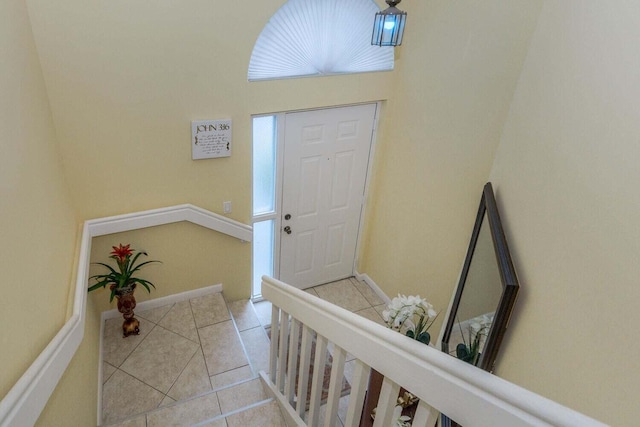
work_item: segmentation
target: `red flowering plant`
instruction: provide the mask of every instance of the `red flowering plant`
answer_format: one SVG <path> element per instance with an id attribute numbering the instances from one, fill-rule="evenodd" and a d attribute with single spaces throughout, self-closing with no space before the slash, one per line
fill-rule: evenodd
<path id="1" fill-rule="evenodd" d="M 88 288 L 89 292 L 110 284 L 111 293 L 110 300 L 111 302 L 118 291 L 127 288 L 133 288 L 138 284 L 142 285 L 149 292 L 151 292 L 150 286 L 155 288 L 155 285 L 149 281 L 138 277 L 134 277 L 134 273 L 144 266 L 152 263 L 161 262 L 153 260 L 142 262 L 136 265 L 136 263 L 141 255 L 148 256 L 146 252 L 137 251 L 130 248 L 129 244 L 124 246 L 120 243 L 118 247 L 114 246 L 109 258 L 113 259 L 117 262 L 118 271 L 107 264 L 99 262 L 94 264 L 100 265 L 107 268 L 110 272 L 103 274 L 98 274 L 90 277 L 89 280 L 95 279 L 96 283 Z"/>

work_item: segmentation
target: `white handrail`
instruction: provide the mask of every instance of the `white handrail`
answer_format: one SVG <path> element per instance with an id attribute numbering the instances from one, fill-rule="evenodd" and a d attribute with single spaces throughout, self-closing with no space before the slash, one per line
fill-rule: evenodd
<path id="1" fill-rule="evenodd" d="M 285 311 L 294 318 L 353 355 L 361 361 L 407 389 L 429 405 L 465 426 L 507 426 L 511 427 L 528 426 L 603 427 L 602 423 L 466 363 L 373 322 L 265 275 L 262 279 L 262 293 L 273 305 Z"/>
<path id="2" fill-rule="evenodd" d="M 67 321 L 0 403 L 0 427 L 28 427 L 34 425 L 61 377 L 81 343 L 84 333 L 88 276 L 92 237 L 177 222 L 186 221 L 223 233 L 247 242 L 252 241 L 252 227 L 189 204 L 175 206 L 85 221 L 83 228 L 74 295 L 73 312 Z"/>

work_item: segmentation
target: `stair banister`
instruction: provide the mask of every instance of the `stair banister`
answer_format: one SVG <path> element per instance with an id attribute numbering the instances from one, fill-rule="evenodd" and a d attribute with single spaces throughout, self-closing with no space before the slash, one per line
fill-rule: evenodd
<path id="1" fill-rule="evenodd" d="M 507 426 L 511 427 L 530 426 L 600 427 L 604 424 L 477 368 L 371 321 L 265 275 L 262 279 L 262 294 L 274 307 L 272 338 L 281 325 L 288 329 L 287 319 L 290 314 L 292 323 L 299 321 L 303 328 L 309 328 L 317 333 L 319 337 L 332 343 L 337 350 L 347 352 L 356 357 L 356 374 L 352 388 L 351 401 L 358 401 L 349 409 L 347 425 L 356 426 L 359 419 L 356 409 L 362 400 L 362 385 L 368 375 L 368 366 L 384 374 L 385 379 L 378 404 L 378 416 L 389 421 L 399 386 L 409 390 L 421 399 L 414 421 L 414 427 L 432 425 L 436 410 L 446 414 L 465 426 Z M 279 382 L 283 384 L 286 380 L 284 364 L 277 365 L 272 359 L 270 380 L 282 378 Z M 281 395 L 280 403 L 289 404 L 291 399 L 284 398 L 282 387 L 274 383 L 272 389 Z M 277 342 L 271 352 L 272 357 L 287 357 L 286 352 L 276 352 Z M 387 427 L 382 420 L 373 425 Z M 278 373 L 272 370 L 276 365 Z"/>
<path id="2" fill-rule="evenodd" d="M 83 225 L 77 264 L 77 270 L 72 313 L 60 330 L 0 402 L 0 427 L 25 427 L 34 425 L 83 339 L 87 293 L 87 285 L 92 237 L 184 221 L 190 222 L 201 226 L 236 238 L 244 242 L 251 242 L 253 235 L 252 227 L 190 204 L 184 204 L 175 206 L 88 220 Z"/>

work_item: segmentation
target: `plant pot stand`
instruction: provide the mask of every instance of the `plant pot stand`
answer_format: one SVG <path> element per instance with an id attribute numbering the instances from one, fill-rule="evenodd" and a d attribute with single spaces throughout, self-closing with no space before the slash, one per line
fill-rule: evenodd
<path id="1" fill-rule="evenodd" d="M 116 290 L 117 307 L 119 312 L 123 314 L 124 321 L 122 326 L 123 332 L 124 339 L 130 335 L 138 335 L 140 331 L 139 326 L 139 321 L 134 316 L 134 310 L 136 306 L 136 300 L 134 294 L 135 286 L 131 288 L 124 288 L 121 290 Z"/>

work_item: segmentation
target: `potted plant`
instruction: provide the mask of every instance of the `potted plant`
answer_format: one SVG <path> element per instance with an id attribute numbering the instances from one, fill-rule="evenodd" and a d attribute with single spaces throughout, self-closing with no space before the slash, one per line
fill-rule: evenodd
<path id="1" fill-rule="evenodd" d="M 94 264 L 100 265 L 108 269 L 108 273 L 92 275 L 89 280 L 95 280 L 96 282 L 87 289 L 90 292 L 100 288 L 105 288 L 108 284 L 111 291 L 110 298 L 110 302 L 117 298 L 118 311 L 122 313 L 125 320 L 123 324 L 123 333 L 124 337 L 139 333 L 139 322 L 134 316 L 134 309 L 136 305 L 134 294 L 134 290 L 138 284 L 142 285 L 148 292 L 151 292 L 151 287 L 155 288 L 154 284 L 147 280 L 133 275 L 144 266 L 153 263 L 159 263 L 160 261 L 153 260 L 137 263 L 140 256 L 148 256 L 146 252 L 138 251 L 131 249 L 129 244 L 124 246 L 120 243 L 118 247 L 113 246 L 109 258 L 115 260 L 117 265 L 117 270 L 111 266 L 107 264 L 99 262 Z"/>
<path id="2" fill-rule="evenodd" d="M 433 306 L 425 299 L 418 296 L 407 296 L 398 294 L 388 305 L 382 313 L 382 317 L 388 327 L 424 344 L 429 345 L 431 337 L 428 331 L 435 321 L 438 315 Z M 372 425 L 372 421 L 375 417 L 375 407 L 377 403 L 384 376 L 373 368 L 370 375 L 368 389 L 364 405 L 364 414 L 371 414 L 370 418 L 362 416 L 360 427 L 368 427 Z M 409 421 L 413 416 L 417 407 L 417 398 L 407 390 L 401 388 L 397 403 L 401 412 L 395 416 L 394 426 L 410 426 Z"/>
<path id="3" fill-rule="evenodd" d="M 476 365 L 483 349 L 485 340 L 493 321 L 493 317 L 485 314 L 474 319 L 468 324 L 468 344 L 460 322 L 458 324 L 463 341 L 456 346 L 456 354 L 457 358 L 471 364 Z"/>

